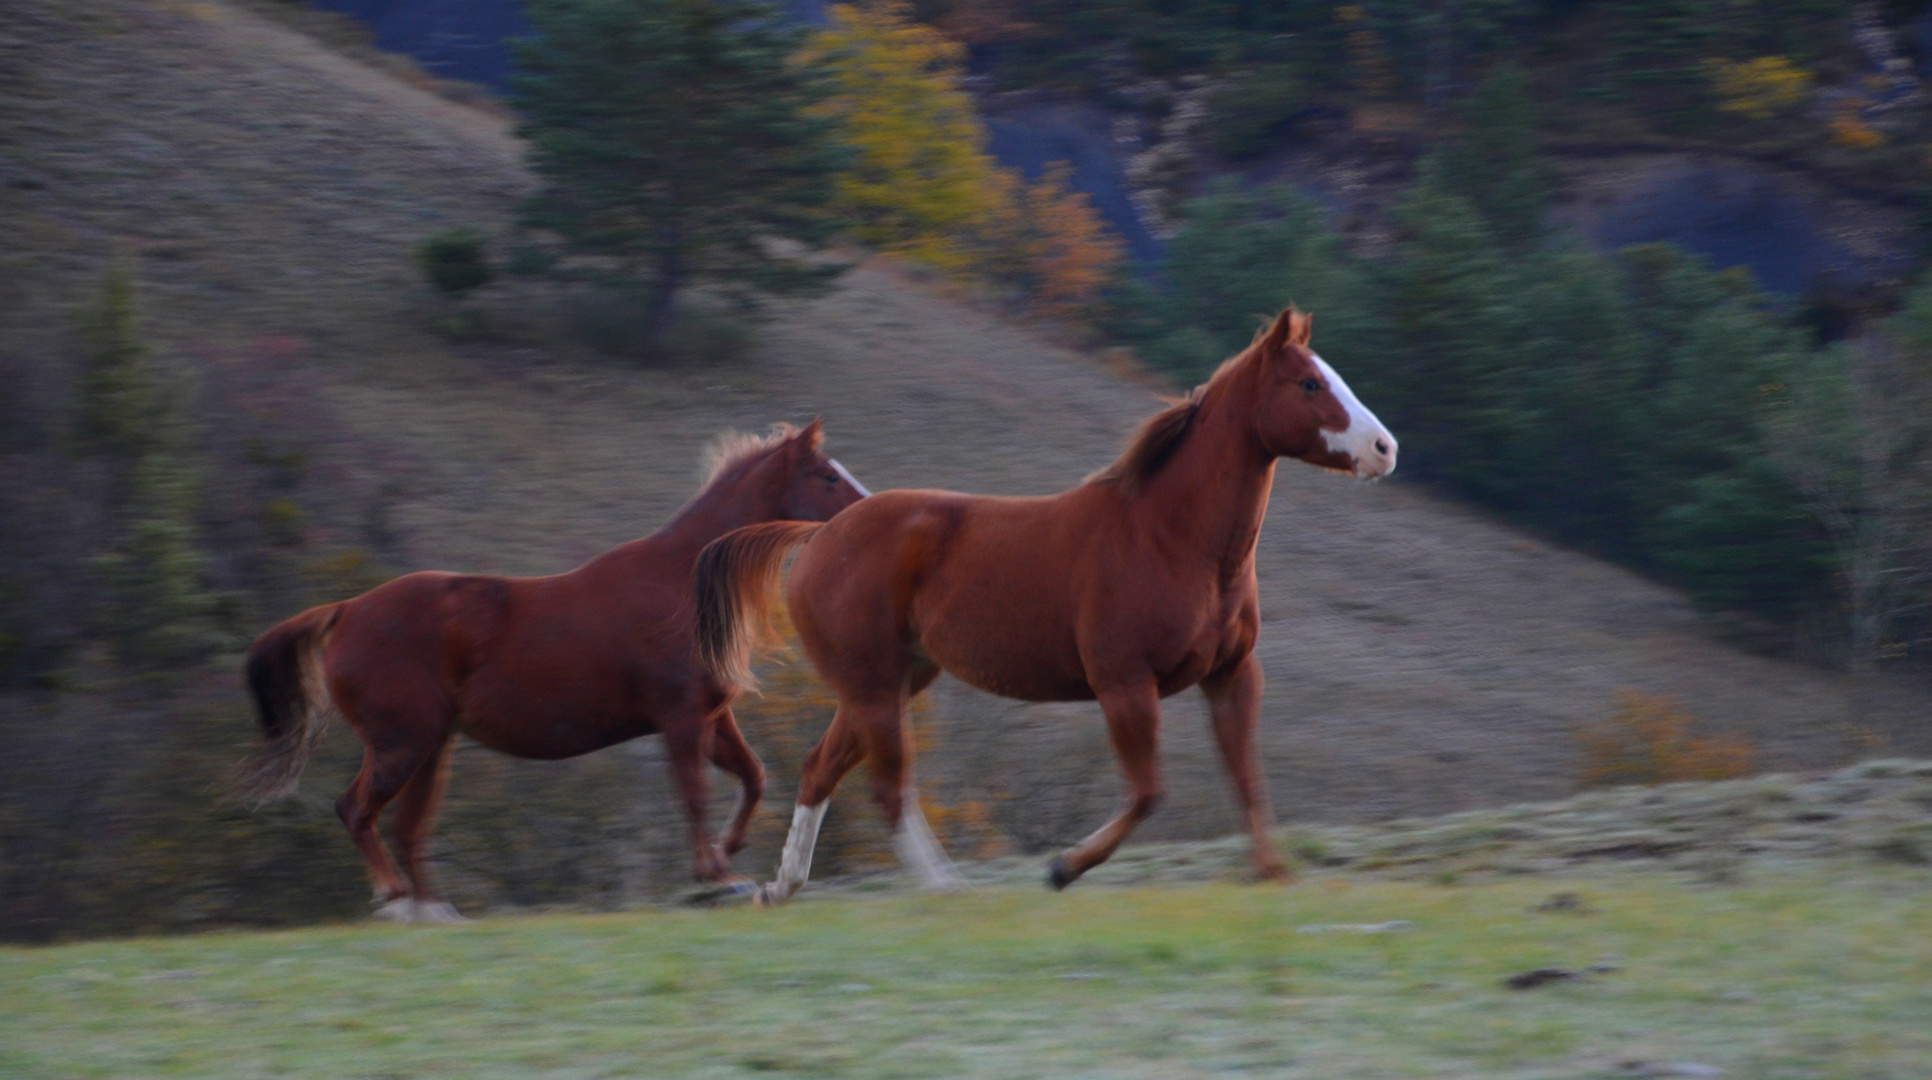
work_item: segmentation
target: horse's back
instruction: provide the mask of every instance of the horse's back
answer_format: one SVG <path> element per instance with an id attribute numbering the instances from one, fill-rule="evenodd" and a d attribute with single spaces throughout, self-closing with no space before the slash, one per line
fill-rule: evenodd
<path id="1" fill-rule="evenodd" d="M 806 546 L 794 568 L 790 595 L 794 619 L 811 648 L 816 637 L 825 656 L 850 652 L 844 645 L 856 635 L 877 646 L 921 653 L 966 681 L 994 693 L 1035 700 L 1076 700 L 1091 697 L 1080 660 L 1075 630 L 1080 584 L 1075 574 L 1083 536 L 1089 531 L 1078 503 L 1067 495 L 1044 497 L 977 496 L 943 491 L 882 491 L 842 513 Z"/>
<path id="2" fill-rule="evenodd" d="M 450 696 L 453 679 L 474 665 L 474 649 L 494 635 L 503 622 L 510 600 L 506 579 L 438 571 L 423 571 L 404 575 L 339 604 L 326 659 L 329 678 L 339 697 L 360 697 L 384 693 Z"/>
<path id="3" fill-rule="evenodd" d="M 332 691 L 353 708 L 366 702 L 389 711 L 411 711 L 444 717 L 487 746 L 516 756 L 551 759 L 576 756 L 656 730 L 656 715 L 690 695 L 716 699 L 717 689 L 699 682 L 689 643 L 657 582 L 623 582 L 582 572 L 527 578 L 426 571 L 402 576 L 344 603 L 327 660 Z"/>

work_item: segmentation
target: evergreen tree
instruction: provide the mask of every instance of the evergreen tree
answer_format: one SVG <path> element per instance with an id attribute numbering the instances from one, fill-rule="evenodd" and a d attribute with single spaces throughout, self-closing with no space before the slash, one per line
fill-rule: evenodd
<path id="1" fill-rule="evenodd" d="M 1451 480 L 1477 496 L 1507 502 L 1509 484 L 1503 462 L 1518 444 L 1524 409 L 1521 353 L 1514 347 L 1519 330 L 1518 313 L 1506 266 L 1480 215 L 1468 201 L 1447 192 L 1428 174 L 1393 212 L 1402 237 L 1395 256 L 1379 268 L 1378 300 L 1391 339 L 1384 384 L 1393 394 L 1385 415 L 1406 442 L 1408 460 L 1423 474 Z"/>
<path id="2" fill-rule="evenodd" d="M 825 286 L 842 268 L 808 256 L 830 238 L 837 224 L 827 212 L 842 155 L 831 122 L 816 109 L 830 90 L 819 69 L 793 61 L 806 33 L 770 5 L 742 0 L 532 0 L 526 9 L 536 35 L 516 44 L 515 100 L 540 188 L 524 205 L 523 224 L 539 232 L 543 264 L 556 273 L 640 293 L 646 332 L 656 335 L 670 323 L 678 293 L 693 285 L 706 285 L 749 305 L 761 294 L 808 291 Z"/>
<path id="3" fill-rule="evenodd" d="M 1138 343 L 1149 360 L 1186 380 L 1199 379 L 1251 341 L 1259 325 L 1290 302 L 1316 315 L 1320 349 L 1354 371 L 1371 350 L 1361 277 L 1336 236 L 1323 225 L 1319 208 L 1285 188 L 1249 191 L 1226 179 L 1184 207 L 1182 224 L 1157 271 L 1163 288 L 1157 292 L 1128 283 L 1121 291 L 1123 309 L 1117 330 Z"/>
<path id="4" fill-rule="evenodd" d="M 1524 72 L 1506 63 L 1490 75 L 1464 106 L 1465 131 L 1437 152 L 1434 168 L 1442 191 L 1467 199 L 1483 217 L 1494 237 L 1508 247 L 1522 247 L 1540 235 L 1551 183 L 1546 165 L 1539 155 L 1534 101 Z"/>
<path id="5" fill-rule="evenodd" d="M 119 520 L 120 534 L 110 549 L 95 559 L 102 601 L 101 626 L 123 665 L 160 670 L 198 663 L 228 643 L 224 625 L 228 599 L 205 588 L 205 561 L 198 544 L 195 517 L 199 488 L 188 458 L 186 424 L 173 392 L 151 364 L 151 351 L 139 333 L 132 265 L 123 259 L 112 266 L 98 301 L 76 319 L 84 350 L 77 424 L 82 444 L 113 459 L 116 475 L 110 510 Z"/>

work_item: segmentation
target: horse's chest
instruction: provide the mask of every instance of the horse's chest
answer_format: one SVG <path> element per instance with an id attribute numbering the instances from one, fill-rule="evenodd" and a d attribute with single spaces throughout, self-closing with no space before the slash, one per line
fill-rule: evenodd
<path id="1" fill-rule="evenodd" d="M 1250 651 L 1254 644 L 1253 620 L 1246 616 L 1251 606 L 1239 595 L 1218 597 L 1193 619 L 1170 625 L 1164 648 L 1158 650 L 1154 660 L 1156 680 L 1163 695 L 1177 693 Z"/>

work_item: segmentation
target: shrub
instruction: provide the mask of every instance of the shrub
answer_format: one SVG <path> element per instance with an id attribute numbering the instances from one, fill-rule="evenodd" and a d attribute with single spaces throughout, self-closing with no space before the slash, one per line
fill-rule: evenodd
<path id="1" fill-rule="evenodd" d="M 441 231 L 423 240 L 416 249 L 417 258 L 425 278 L 432 287 L 449 296 L 460 297 L 489 282 L 494 276 L 481 237 L 472 230 L 461 227 Z"/>
<path id="2" fill-rule="evenodd" d="M 1756 766 L 1756 748 L 1748 736 L 1732 735 L 1702 738 L 1689 734 L 1695 719 L 1681 712 L 1673 699 L 1625 690 L 1618 692 L 1616 708 L 1607 719 L 1585 727 L 1577 736 L 1585 757 L 1581 780 L 1585 786 L 1643 785 L 1682 781 L 1735 779 L 1753 774 Z"/>
<path id="3" fill-rule="evenodd" d="M 165 407 L 151 362 L 151 350 L 140 336 L 132 261 L 121 257 L 111 265 L 98 298 L 75 315 L 75 329 L 83 350 L 79 398 L 78 433 L 89 448 L 124 455 L 136 455 L 152 447 L 157 435 L 159 414 Z"/>

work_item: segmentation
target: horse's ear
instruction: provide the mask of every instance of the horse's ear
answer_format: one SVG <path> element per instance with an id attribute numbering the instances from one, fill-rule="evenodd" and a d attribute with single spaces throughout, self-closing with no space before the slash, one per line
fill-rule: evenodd
<path id="1" fill-rule="evenodd" d="M 793 438 L 794 445 L 810 450 L 818 450 L 823 443 L 822 418 L 814 418 L 809 424 L 798 432 Z"/>
<path id="2" fill-rule="evenodd" d="M 1309 339 L 1312 317 L 1300 312 L 1291 305 L 1282 311 L 1263 336 L 1263 346 L 1265 353 L 1272 355 L 1277 354 L 1289 344 L 1305 347 Z"/>

